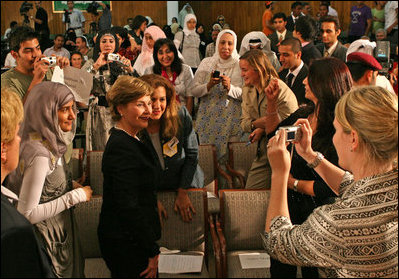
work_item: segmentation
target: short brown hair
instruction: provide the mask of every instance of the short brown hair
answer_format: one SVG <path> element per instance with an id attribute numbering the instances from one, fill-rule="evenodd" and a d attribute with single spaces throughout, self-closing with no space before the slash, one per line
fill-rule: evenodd
<path id="1" fill-rule="evenodd" d="M 338 17 L 332 16 L 327 16 L 329 15 L 322 17 L 320 20 L 320 24 L 322 24 L 324 22 L 333 22 L 335 25 L 335 29 L 337 32 L 340 28 L 341 30 L 340 25 Z"/>
<path id="2" fill-rule="evenodd" d="M 23 118 L 23 106 L 20 97 L 15 93 L 11 91 L 12 90 L 7 88 L 5 89 L 1 89 L 1 139 L 1 143 L 8 143 L 14 140 L 15 134 L 16 129 L 18 124 L 22 122 Z"/>
<path id="3" fill-rule="evenodd" d="M 113 85 L 106 95 L 107 100 L 111 114 L 113 120 L 118 121 L 122 118 L 118 111 L 117 106 L 121 105 L 125 105 L 140 98 L 144 96 L 150 96 L 153 91 L 152 87 L 147 83 L 137 78 L 131 77 L 132 76 L 123 75 L 118 78 Z"/>

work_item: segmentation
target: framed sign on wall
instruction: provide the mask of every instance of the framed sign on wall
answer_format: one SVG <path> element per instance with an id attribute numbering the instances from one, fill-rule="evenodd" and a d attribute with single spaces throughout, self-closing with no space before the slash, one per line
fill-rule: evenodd
<path id="1" fill-rule="evenodd" d="M 53 14 L 54 13 L 64 13 L 64 9 L 68 9 L 67 2 L 69 1 L 52 1 Z M 87 7 L 92 3 L 98 1 L 74 1 L 74 8 L 81 10 L 82 12 L 86 12 L 87 11 Z M 110 7 L 111 12 L 112 10 L 112 1 L 101 1 L 104 3 L 109 5 Z M 97 11 L 102 11 L 102 7 L 100 5 L 97 9 Z"/>

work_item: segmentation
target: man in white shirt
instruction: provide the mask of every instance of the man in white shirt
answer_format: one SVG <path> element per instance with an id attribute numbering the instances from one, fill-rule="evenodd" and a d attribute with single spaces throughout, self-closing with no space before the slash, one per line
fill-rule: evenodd
<path id="1" fill-rule="evenodd" d="M 281 42 L 279 47 L 281 65 L 283 69 L 279 74 L 280 79 L 284 81 L 287 85 L 294 93 L 297 98 L 298 104 L 301 105 L 310 101 L 305 98 L 305 87 L 302 81 L 308 76 L 308 68 L 301 59 L 302 52 L 301 43 L 299 39 L 295 38 L 287 38 Z"/>
<path id="2" fill-rule="evenodd" d="M 384 8 L 385 14 L 385 24 L 384 28 L 386 31 L 388 40 L 397 45 L 398 41 L 398 1 L 388 1 Z"/>
<path id="3" fill-rule="evenodd" d="M 68 18 L 65 17 L 65 14 L 63 15 L 62 22 L 66 24 L 66 31 L 70 28 L 74 29 L 76 36 L 82 36 L 84 32 L 83 33 L 85 22 L 85 18 L 80 10 L 74 8 L 74 1 L 67 1 L 68 8 L 67 13 L 68 11 Z"/>
<path id="4" fill-rule="evenodd" d="M 57 34 L 55 37 L 54 42 L 54 46 L 46 49 L 43 54 L 46 56 L 52 56 L 54 53 L 56 56 L 60 56 L 65 57 L 69 59 L 70 58 L 70 54 L 68 50 L 62 47 L 64 43 L 64 36 L 61 34 Z"/>

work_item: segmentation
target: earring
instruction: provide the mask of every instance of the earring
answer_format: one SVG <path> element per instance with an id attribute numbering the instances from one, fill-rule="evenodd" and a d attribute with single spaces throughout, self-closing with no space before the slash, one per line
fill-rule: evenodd
<path id="1" fill-rule="evenodd" d="M 350 152 L 353 152 L 353 148 L 350 148 Z"/>

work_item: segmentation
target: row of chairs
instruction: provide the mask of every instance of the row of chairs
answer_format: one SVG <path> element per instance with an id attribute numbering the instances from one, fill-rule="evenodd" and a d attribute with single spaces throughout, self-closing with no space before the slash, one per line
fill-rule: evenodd
<path id="1" fill-rule="evenodd" d="M 209 214 L 207 203 L 207 194 L 205 189 L 189 189 L 188 193 L 193 204 L 197 211 L 190 223 L 183 222 L 178 214 L 173 210 L 176 193 L 171 191 L 159 192 L 158 197 L 170 214 L 162 227 L 162 237 L 158 242 L 160 246 L 172 250 L 180 250 L 179 255 L 200 255 L 204 256 L 201 273 L 172 274 L 160 273 L 159 278 L 211 278 L 210 274 L 215 274 L 216 278 L 270 278 L 270 268 L 263 268 L 243 269 L 238 256 L 243 253 L 264 253 L 260 234 L 264 231 L 269 195 L 269 190 L 226 189 L 219 191 L 220 214 Z M 82 250 L 85 261 L 85 276 L 89 278 L 110 278 L 110 272 L 101 256 L 98 243 L 97 230 L 102 201 L 102 195 L 95 195 L 89 202 L 78 204 L 75 208 L 75 215 L 79 230 L 79 234 L 82 245 Z M 210 272 L 209 255 L 210 250 L 215 264 L 215 273 Z M 209 234 L 211 238 L 211 242 L 207 240 Z M 207 246 L 212 243 L 212 247 Z"/>
<path id="2" fill-rule="evenodd" d="M 217 161 L 215 145 L 209 144 L 201 144 L 199 147 L 199 164 L 204 172 L 205 176 L 205 187 L 207 191 L 217 195 L 218 187 L 218 174 L 222 176 L 227 182 L 227 188 L 234 189 L 241 189 L 245 188 L 246 179 L 248 175 L 248 172 L 255 157 L 257 145 L 255 144 L 248 145 L 244 142 L 229 142 L 228 145 L 229 152 L 228 156 L 228 160 L 226 164 L 227 174 L 220 166 Z M 103 151 L 89 151 L 87 154 L 87 173 L 86 173 L 88 180 L 86 184 L 91 186 L 94 194 L 102 195 L 102 191 L 103 177 L 101 171 L 101 167 Z M 74 148 L 71 161 L 73 177 L 75 180 L 83 175 L 83 160 L 84 152 L 83 148 Z"/>
<path id="3" fill-rule="evenodd" d="M 162 239 L 160 245 L 172 249 L 177 249 L 183 251 L 182 253 L 203 253 L 205 262 L 208 263 L 208 250 L 212 249 L 215 265 L 215 273 L 217 278 L 230 277 L 264 277 L 269 274 L 267 270 L 250 269 L 242 270 L 237 256 L 242 252 L 253 250 L 262 250 L 261 242 L 259 233 L 263 232 L 267 205 L 268 191 L 243 190 L 248 172 L 256 153 L 256 144 L 248 145 L 243 142 L 233 142 L 228 144 L 229 148 L 229 159 L 226 165 L 229 174 L 223 171 L 217 162 L 215 145 L 208 144 L 199 146 L 199 163 L 205 174 L 205 189 L 189 190 L 190 198 L 197 212 L 192 223 L 183 223 L 177 213 L 168 221 L 162 232 Z M 80 231 L 86 260 L 86 277 L 108 277 L 109 273 L 99 251 L 96 231 L 98 224 L 99 213 L 101 209 L 103 176 L 101 171 L 102 151 L 90 151 L 87 155 L 87 184 L 92 187 L 94 196 L 90 202 L 79 204 L 76 208 L 76 215 L 82 229 Z M 72 157 L 72 168 L 75 179 L 82 174 L 83 149 L 74 149 Z M 173 206 L 175 198 L 175 192 L 160 192 L 159 197 L 169 213 L 173 211 Z M 218 190 L 218 175 L 222 176 L 227 182 L 227 186 L 230 190 Z M 200 274 L 192 274 L 188 277 L 209 277 L 208 264 L 206 264 Z M 201 249 L 192 247 L 192 243 L 202 243 Z M 194 238 L 190 236 L 190 232 L 198 232 Z M 160 274 L 160 277 L 168 277 L 168 274 Z M 235 201 L 231 199 L 234 195 L 238 195 Z M 207 241 L 209 233 L 211 237 L 211 242 Z M 187 277 L 186 273 L 180 277 Z"/>

